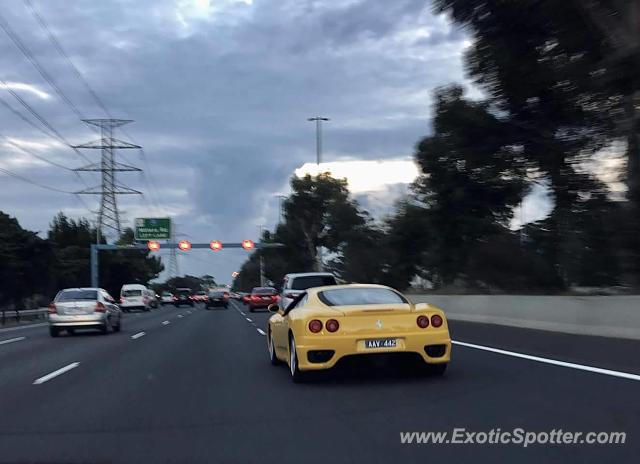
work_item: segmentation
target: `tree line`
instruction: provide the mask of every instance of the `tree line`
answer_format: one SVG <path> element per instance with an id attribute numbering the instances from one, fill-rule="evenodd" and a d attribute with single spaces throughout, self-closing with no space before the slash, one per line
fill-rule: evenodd
<path id="1" fill-rule="evenodd" d="M 46 305 L 59 289 L 73 287 L 90 287 L 90 245 L 97 242 L 96 231 L 86 219 L 73 220 L 61 212 L 54 217 L 48 229 L 46 238 L 42 238 L 35 232 L 23 229 L 17 220 L 0 211 L 0 306 L 20 309 Z M 120 250 L 101 254 L 99 276 L 101 286 L 115 296 L 119 295 L 120 287 L 126 283 L 146 283 L 157 277 L 164 268 L 159 257 L 150 256 L 148 250 Z M 134 235 L 132 229 L 126 229 L 116 244 L 125 245 L 134 243 Z"/>
<path id="2" fill-rule="evenodd" d="M 517 2 L 490 0 L 435 0 L 435 11 L 447 14 L 457 26 L 464 28 L 472 39 L 463 59 L 467 76 L 481 92 L 481 98 L 470 98 L 461 84 L 455 83 L 434 90 L 432 132 L 417 142 L 413 158 L 421 170 L 408 195 L 399 201 L 391 215 L 376 222 L 350 197 L 345 180 L 334 179 L 328 174 L 291 179 L 292 193 L 284 203 L 285 220 L 272 232 L 265 232 L 262 240 L 284 243 L 286 248 L 258 250 L 243 266 L 234 288 L 247 289 L 259 283 L 259 254 L 264 255 L 266 278 L 279 283 L 284 273 L 317 269 L 317 250 L 322 248 L 329 256 L 325 267 L 347 281 L 384 283 L 401 289 L 419 281 L 438 289 L 457 288 L 486 292 L 562 292 L 573 286 L 623 286 L 637 290 L 640 285 L 640 31 L 638 2 L 525 0 Z M 513 229 L 517 210 L 535 185 L 545 186 L 551 211 L 546 217 Z M 611 188 L 615 179 L 623 189 Z"/>

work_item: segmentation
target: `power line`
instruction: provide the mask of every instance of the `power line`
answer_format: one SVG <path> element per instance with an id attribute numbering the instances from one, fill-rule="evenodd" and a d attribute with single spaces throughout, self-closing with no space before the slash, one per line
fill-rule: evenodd
<path id="1" fill-rule="evenodd" d="M 10 176 L 35 186 L 52 191 L 60 193 L 70 194 L 74 194 L 74 192 L 64 190 L 53 187 L 48 186 L 35 181 L 33 181 L 18 174 L 0 167 L 0 171 Z"/>
<path id="2" fill-rule="evenodd" d="M 3 138 L 7 143 L 21 151 L 30 155 L 44 162 L 53 166 L 73 172 L 72 169 L 64 165 L 57 163 L 37 154 L 30 150 L 21 146 L 21 145 L 13 141 L 8 137 L 0 132 L 0 138 Z"/>
<path id="3" fill-rule="evenodd" d="M 30 0 L 23 0 L 25 4 L 40 25 L 46 32 L 50 41 L 58 52 L 66 61 L 78 79 L 80 80 L 99 107 L 103 110 L 106 115 L 110 118 L 112 117 L 108 109 L 102 100 L 93 89 L 73 62 L 49 27 L 44 19 L 35 8 Z"/>
<path id="4" fill-rule="evenodd" d="M 38 61 L 33 55 L 29 49 L 21 40 L 17 34 L 11 28 L 0 12 L 0 26 L 18 49 L 29 61 L 33 65 L 44 80 L 53 88 L 56 93 L 79 119 L 85 119 L 84 115 L 79 110 L 56 83 L 46 70 L 42 67 Z"/>
<path id="5" fill-rule="evenodd" d="M 73 149 L 76 154 L 88 162 L 91 162 L 84 154 L 72 146 L 49 122 L 34 109 L 12 89 L 8 85 L 4 80 L 0 79 L 0 84 L 33 116 L 47 129 L 52 133 L 49 133 L 41 128 L 37 128 L 39 130 L 49 137 L 55 138 L 65 145 Z"/>

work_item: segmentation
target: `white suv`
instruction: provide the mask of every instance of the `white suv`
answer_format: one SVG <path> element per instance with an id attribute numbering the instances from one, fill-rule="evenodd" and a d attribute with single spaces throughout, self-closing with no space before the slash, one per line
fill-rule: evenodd
<path id="1" fill-rule="evenodd" d="M 306 290 L 310 288 L 332 285 L 337 285 L 338 283 L 335 276 L 333 274 L 324 272 L 315 272 L 311 273 L 295 273 L 285 275 L 282 287 L 280 305 L 285 310 L 292 301 Z"/>

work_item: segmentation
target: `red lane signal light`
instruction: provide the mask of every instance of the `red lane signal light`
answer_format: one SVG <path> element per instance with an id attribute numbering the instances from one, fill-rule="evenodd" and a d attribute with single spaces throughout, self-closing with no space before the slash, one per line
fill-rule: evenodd
<path id="1" fill-rule="evenodd" d="M 151 251 L 158 251 L 161 247 L 160 243 L 156 241 L 149 241 L 147 244 L 148 249 Z"/>
<path id="2" fill-rule="evenodd" d="M 189 251 L 192 247 L 191 243 L 190 242 L 186 240 L 183 240 L 178 243 L 178 248 L 183 251 Z"/>
<path id="3" fill-rule="evenodd" d="M 217 240 L 214 240 L 210 242 L 210 246 L 211 250 L 216 251 L 220 251 L 222 248 L 223 247 L 221 242 Z"/>
<path id="4" fill-rule="evenodd" d="M 246 250 L 246 251 L 250 251 L 254 249 L 255 247 L 255 243 L 251 240 L 243 240 L 242 243 L 242 248 Z"/>

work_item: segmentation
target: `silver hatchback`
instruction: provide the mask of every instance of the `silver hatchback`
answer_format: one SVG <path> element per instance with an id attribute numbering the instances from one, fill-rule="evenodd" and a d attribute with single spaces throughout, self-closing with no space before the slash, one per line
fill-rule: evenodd
<path id="1" fill-rule="evenodd" d="M 49 306 L 48 314 L 50 335 L 56 338 L 63 329 L 69 334 L 73 334 L 76 329 L 97 329 L 106 335 L 110 331 L 117 332 L 121 330 L 122 322 L 122 311 L 108 292 L 99 288 L 74 288 L 61 290 Z"/>

